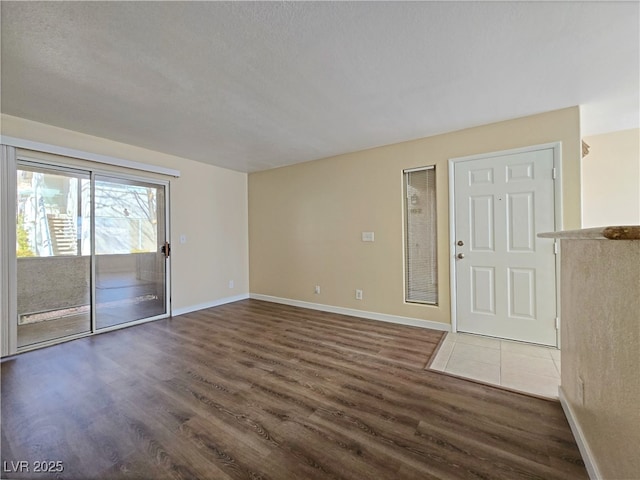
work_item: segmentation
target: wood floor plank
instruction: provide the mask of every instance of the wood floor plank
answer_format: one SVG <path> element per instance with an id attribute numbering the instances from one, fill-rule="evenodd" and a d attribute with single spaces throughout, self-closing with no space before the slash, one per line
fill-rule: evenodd
<path id="1" fill-rule="evenodd" d="M 1 478 L 116 479 L 365 479 L 541 479 L 588 478 L 580 455 L 559 403 L 472 382 L 423 369 L 443 338 L 440 332 L 252 300 L 246 300 L 82 339 L 20 355 L 2 362 L 1 461 L 63 460 L 63 473 L 2 472 Z"/>

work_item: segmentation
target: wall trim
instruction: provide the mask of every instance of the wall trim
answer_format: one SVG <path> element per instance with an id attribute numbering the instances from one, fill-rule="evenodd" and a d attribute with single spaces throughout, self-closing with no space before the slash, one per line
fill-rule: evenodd
<path id="1" fill-rule="evenodd" d="M 178 308 L 172 308 L 171 316 L 177 316 L 189 313 L 196 311 L 214 307 L 250 298 L 248 294 L 241 294 L 234 296 L 221 298 L 212 301 L 184 307 Z"/>
<path id="2" fill-rule="evenodd" d="M 591 480 L 599 480 L 603 478 L 597 466 L 594 455 L 589 446 L 587 440 L 569 403 L 566 397 L 563 388 L 559 387 L 558 392 L 560 402 L 571 429 L 584 462 L 588 474 Z"/>
<path id="3" fill-rule="evenodd" d="M 2 135 L 0 138 L 0 143 L 5 145 L 52 154 L 92 161 L 98 163 L 111 165 L 176 177 L 180 177 L 180 171 L 178 170 L 134 161 L 98 154 L 83 151 L 55 145 L 38 142 Z"/>
<path id="4" fill-rule="evenodd" d="M 374 320 L 392 323 L 450 332 L 450 325 L 439 322 L 432 321 L 367 311 L 302 301 L 279 297 L 251 293 L 249 298 L 253 299 L 310 309 Z"/>

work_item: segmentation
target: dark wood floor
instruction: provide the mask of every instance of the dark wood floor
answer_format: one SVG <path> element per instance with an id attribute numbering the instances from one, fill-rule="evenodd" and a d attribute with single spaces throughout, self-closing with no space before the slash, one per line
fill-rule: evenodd
<path id="1" fill-rule="evenodd" d="M 588 479 L 575 442 L 559 403 L 482 385 L 423 369 L 443 334 L 439 332 L 248 300 L 29 352 L 2 363 L 2 444 L 3 478 L 260 479 Z M 61 474 L 7 473 L 22 459 L 33 471 L 34 461 L 62 461 L 65 469 Z"/>

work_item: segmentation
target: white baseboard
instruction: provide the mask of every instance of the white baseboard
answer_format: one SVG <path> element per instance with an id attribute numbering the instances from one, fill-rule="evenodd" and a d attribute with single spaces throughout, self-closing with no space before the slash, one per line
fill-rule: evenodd
<path id="1" fill-rule="evenodd" d="M 582 430 L 572 409 L 566 398 L 563 389 L 559 386 L 559 399 L 581 454 L 588 474 L 591 480 L 599 480 L 603 478 L 598 469 L 595 459 Z"/>
<path id="2" fill-rule="evenodd" d="M 322 311 L 381 321 L 442 331 L 451 331 L 451 326 L 440 322 L 418 319 L 406 317 L 379 313 L 315 303 L 296 300 L 278 297 L 252 293 L 249 298 L 259 300 Z"/>
<path id="3" fill-rule="evenodd" d="M 195 311 L 213 307 L 225 304 L 247 299 L 249 298 L 249 294 L 243 294 L 239 295 L 217 299 L 212 301 L 180 308 L 172 309 L 172 316 L 176 316 L 188 313 Z"/>

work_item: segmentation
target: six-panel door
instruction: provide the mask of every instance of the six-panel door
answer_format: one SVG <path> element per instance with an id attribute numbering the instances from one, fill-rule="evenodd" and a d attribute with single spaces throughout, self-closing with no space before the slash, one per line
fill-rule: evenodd
<path id="1" fill-rule="evenodd" d="M 537 238 L 537 233 L 554 231 L 555 221 L 553 166 L 553 148 L 458 162 L 454 166 L 455 199 L 456 295 L 457 329 L 461 331 L 548 345 L 556 346 L 556 290 L 555 259 L 553 240 Z"/>

